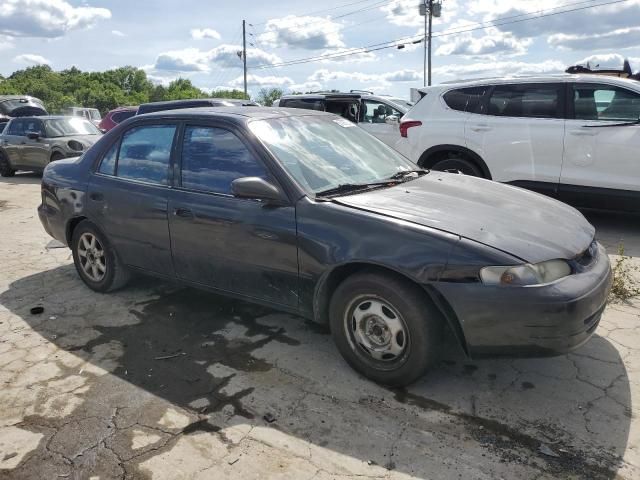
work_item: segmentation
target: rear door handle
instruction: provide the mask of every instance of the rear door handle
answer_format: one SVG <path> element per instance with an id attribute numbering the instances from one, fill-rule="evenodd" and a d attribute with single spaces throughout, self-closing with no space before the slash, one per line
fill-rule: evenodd
<path id="1" fill-rule="evenodd" d="M 186 208 L 175 208 L 173 212 L 175 216 L 186 218 L 193 218 L 193 214 L 191 210 Z"/>
<path id="2" fill-rule="evenodd" d="M 482 125 L 475 125 L 471 127 L 470 127 L 472 131 L 479 132 L 483 131 L 487 131 L 491 130 L 491 127 L 488 125 L 480 124 Z"/>
<path id="3" fill-rule="evenodd" d="M 582 129 L 578 130 L 572 130 L 568 132 L 571 134 L 577 136 L 592 136 L 597 134 L 597 131 L 593 129 L 585 130 Z"/>
<path id="4" fill-rule="evenodd" d="M 91 192 L 89 195 L 89 197 L 92 201 L 101 202 L 104 200 L 104 196 L 102 193 L 96 192 Z"/>

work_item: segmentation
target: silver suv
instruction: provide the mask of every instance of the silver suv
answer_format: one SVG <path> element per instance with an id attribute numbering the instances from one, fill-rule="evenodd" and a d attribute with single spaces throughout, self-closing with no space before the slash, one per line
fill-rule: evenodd
<path id="1" fill-rule="evenodd" d="M 357 124 L 366 131 L 370 133 L 389 145 L 394 146 L 399 137 L 399 120 L 409 109 L 413 104 L 406 100 L 399 98 L 383 95 L 375 95 L 370 92 L 352 90 L 348 93 L 333 92 L 329 93 L 316 93 L 292 95 L 284 95 L 274 106 L 290 108 L 298 108 L 324 111 L 340 115 Z"/>

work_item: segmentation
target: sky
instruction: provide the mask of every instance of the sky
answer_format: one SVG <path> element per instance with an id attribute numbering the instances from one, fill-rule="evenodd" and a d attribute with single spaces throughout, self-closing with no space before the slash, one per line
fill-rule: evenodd
<path id="1" fill-rule="evenodd" d="M 242 88 L 242 59 L 238 56 L 242 43 L 242 19 L 247 21 L 248 90 L 255 95 L 261 87 L 279 87 L 286 91 L 343 90 L 362 89 L 409 98 L 409 88 L 423 86 L 423 43 L 411 43 L 422 38 L 425 19 L 418 13 L 418 0 L 326 0 L 322 2 L 280 0 L 273 2 L 261 0 L 87 0 L 0 0 L 0 74 L 6 75 L 31 65 L 47 64 L 57 71 L 75 66 L 84 71 L 99 71 L 126 65 L 143 68 L 153 82 L 165 84 L 178 77 L 187 78 L 206 91 L 222 88 Z M 433 84 L 460 79 L 512 74 L 519 75 L 562 72 L 567 66 L 579 63 L 621 68 L 624 57 L 629 59 L 634 70 L 640 70 L 640 0 L 442 0 L 441 17 L 433 20 L 432 70 Z"/>

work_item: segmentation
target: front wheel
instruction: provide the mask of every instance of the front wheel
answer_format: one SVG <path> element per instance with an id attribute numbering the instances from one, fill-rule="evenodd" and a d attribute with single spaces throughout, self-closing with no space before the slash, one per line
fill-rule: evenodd
<path id="1" fill-rule="evenodd" d="M 396 387 L 408 385 L 422 376 L 438 357 L 438 348 L 441 342 L 443 319 L 441 314 L 419 287 L 392 275 L 383 275 L 376 273 L 360 273 L 348 278 L 336 290 L 332 298 L 330 308 L 330 320 L 332 335 L 341 354 L 354 369 L 375 382 Z"/>
<path id="2" fill-rule="evenodd" d="M 8 159 L 4 153 L 0 153 L 0 176 L 5 177 L 11 177 L 15 175 L 15 170 L 12 168 L 10 163 Z"/>
<path id="3" fill-rule="evenodd" d="M 482 177 L 484 176 L 480 168 L 475 164 L 466 158 L 450 156 L 450 157 L 436 162 L 432 167 L 433 170 L 456 173 L 458 172 L 469 176 Z"/>
<path id="4" fill-rule="evenodd" d="M 71 248 L 76 269 L 80 277 L 87 286 L 96 292 L 106 292 L 115 290 L 125 285 L 129 278 L 129 273 L 119 260 L 115 252 L 104 235 L 89 221 L 83 220 L 73 231 Z"/>

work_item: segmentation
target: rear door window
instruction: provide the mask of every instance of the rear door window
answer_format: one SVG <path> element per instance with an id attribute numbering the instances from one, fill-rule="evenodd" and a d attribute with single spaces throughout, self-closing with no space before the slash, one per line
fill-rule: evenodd
<path id="1" fill-rule="evenodd" d="M 579 83 L 573 85 L 574 118 L 584 120 L 637 121 L 640 117 L 640 94 L 618 87 L 602 84 L 585 84 Z"/>
<path id="2" fill-rule="evenodd" d="M 185 130 L 182 150 L 181 171 L 181 177 L 182 187 L 193 190 L 231 195 L 231 182 L 238 178 L 254 176 L 266 179 L 268 175 L 264 166 L 248 149 L 242 141 L 232 132 L 223 128 L 195 126 L 187 126 Z"/>
<path id="3" fill-rule="evenodd" d="M 24 136 L 25 134 L 25 121 L 23 120 L 13 120 L 9 125 L 7 129 L 7 133 L 8 135 L 19 136 Z"/>
<path id="4" fill-rule="evenodd" d="M 168 184 L 171 152 L 177 125 L 149 125 L 133 128 L 124 133 L 121 141 L 115 174 L 119 177 L 161 185 Z"/>
<path id="5" fill-rule="evenodd" d="M 494 88 L 489 101 L 489 114 L 499 116 L 545 118 L 558 118 L 562 117 L 561 98 L 562 85 L 556 84 L 516 84 L 514 85 L 498 85 Z"/>

